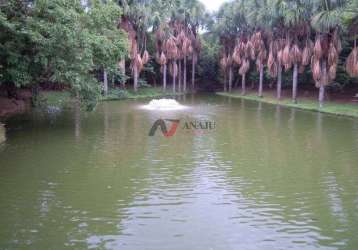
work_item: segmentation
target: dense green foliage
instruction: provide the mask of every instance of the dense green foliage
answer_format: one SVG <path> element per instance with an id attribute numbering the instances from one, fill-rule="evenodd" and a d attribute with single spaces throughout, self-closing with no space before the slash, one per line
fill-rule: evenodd
<path id="1" fill-rule="evenodd" d="M 22 86 L 30 86 L 35 87 L 42 83 L 65 84 L 70 86 L 73 92 L 79 92 L 84 99 L 94 101 L 100 92 L 100 85 L 95 73 L 105 67 L 115 69 L 120 56 L 127 52 L 127 42 L 125 34 L 116 27 L 121 14 L 121 8 L 110 0 L 105 4 L 100 1 L 91 1 L 91 7 L 86 10 L 79 0 L 38 0 L 31 3 L 25 1 L 11 0 L 1 6 L 0 18 L 0 44 L 0 61 L 1 67 L 0 84 Z"/>
<path id="2" fill-rule="evenodd" d="M 220 79 L 218 72 L 220 71 L 218 57 L 219 59 L 219 55 L 220 45 L 217 36 L 210 34 L 204 34 L 201 36 L 202 44 L 202 49 L 199 60 L 198 65 L 198 77 L 201 83 L 215 85 Z"/>

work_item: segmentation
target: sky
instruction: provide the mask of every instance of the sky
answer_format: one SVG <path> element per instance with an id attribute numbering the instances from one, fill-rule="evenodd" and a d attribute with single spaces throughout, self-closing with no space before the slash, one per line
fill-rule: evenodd
<path id="1" fill-rule="evenodd" d="M 214 11 L 218 10 L 222 3 L 226 2 L 226 0 L 200 0 L 206 7 L 209 11 Z"/>

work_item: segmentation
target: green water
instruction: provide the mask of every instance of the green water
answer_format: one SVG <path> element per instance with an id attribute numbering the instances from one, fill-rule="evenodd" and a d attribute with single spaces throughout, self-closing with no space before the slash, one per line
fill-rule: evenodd
<path id="1" fill-rule="evenodd" d="M 77 109 L 60 113 L 45 113 L 37 112 L 7 122 L 6 142 L 0 145 L 0 249 L 226 249 L 358 249 L 358 120 L 332 116 L 217 96 L 187 96 L 180 99 L 190 109 L 168 112 L 157 112 L 140 109 L 140 105 L 149 101 L 124 101 L 102 103 L 94 113 L 82 113 Z M 159 118 L 215 121 L 217 129 L 210 131 L 189 131 L 179 127 L 174 137 L 166 138 L 158 132 L 154 137 L 149 137 L 148 133 L 154 121 Z"/>

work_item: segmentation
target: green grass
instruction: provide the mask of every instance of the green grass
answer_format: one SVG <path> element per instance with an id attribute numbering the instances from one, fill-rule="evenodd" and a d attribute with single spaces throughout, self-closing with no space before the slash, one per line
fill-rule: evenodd
<path id="1" fill-rule="evenodd" d="M 115 89 L 111 89 L 107 97 L 103 97 L 105 96 L 100 97 L 99 101 L 106 101 L 119 100 L 129 99 L 152 98 L 156 98 L 177 95 L 182 95 L 179 93 L 174 94 L 170 91 L 163 92 L 161 88 L 156 88 L 146 87 L 144 88 L 139 88 L 137 92 L 135 92 L 132 90 Z M 66 91 L 44 91 L 40 93 L 39 104 L 45 106 L 53 106 L 63 108 L 65 108 L 69 106 L 73 103 L 74 99 L 70 92 Z"/>
<path id="2" fill-rule="evenodd" d="M 101 101 L 121 100 L 126 99 L 133 99 L 148 98 L 163 97 L 167 96 L 180 95 L 179 93 L 173 94 L 172 92 L 168 91 L 164 92 L 159 88 L 151 88 L 145 87 L 147 88 L 139 88 L 137 92 L 132 91 L 134 90 L 113 89 L 110 92 L 107 97 L 101 97 Z"/>
<path id="3" fill-rule="evenodd" d="M 298 103 L 296 104 L 291 101 L 291 99 L 285 98 L 281 100 L 278 100 L 273 97 L 269 96 L 264 96 L 266 97 L 261 98 L 252 94 L 249 94 L 244 96 L 237 92 L 228 93 L 224 92 L 217 92 L 218 95 L 249 100 L 257 101 L 270 104 L 279 105 L 301 109 L 306 110 L 320 112 L 330 114 L 347 116 L 354 117 L 358 117 L 358 104 L 347 104 L 332 102 L 328 102 L 324 103 L 324 107 L 319 109 L 319 105 L 318 101 L 313 100 L 309 99 L 304 99 L 298 100 Z"/>
<path id="4" fill-rule="evenodd" d="M 74 100 L 70 92 L 66 91 L 44 91 L 40 93 L 40 101 L 41 103 L 46 105 L 47 106 L 52 106 L 64 108 L 65 107 L 68 105 Z"/>

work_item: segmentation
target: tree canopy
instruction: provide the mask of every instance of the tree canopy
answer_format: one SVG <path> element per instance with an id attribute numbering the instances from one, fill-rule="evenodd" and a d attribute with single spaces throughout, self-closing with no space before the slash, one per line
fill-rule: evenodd
<path id="1" fill-rule="evenodd" d="M 0 85 L 8 87 L 27 87 L 35 89 L 42 84 L 62 84 L 68 86 L 71 91 L 84 99 L 94 101 L 104 91 L 107 95 L 108 79 L 113 86 L 119 76 L 127 75 L 136 90 L 148 83 L 155 84 L 162 80 L 165 90 L 168 78 L 172 78 L 173 91 L 187 91 L 187 77 L 191 74 L 191 88 L 195 89 L 195 84 L 198 80 L 207 81 L 210 75 L 213 82 L 222 80 L 212 70 L 218 71 L 220 66 L 226 89 L 226 79 L 230 90 L 234 81 L 241 76 L 243 85 L 246 84 L 246 75 L 251 82 L 259 79 L 259 96 L 266 79 L 270 81 L 277 78 L 277 86 L 281 88 L 283 74 L 282 69 L 292 73 L 290 77 L 294 93 L 298 83 L 302 79 L 316 83 L 317 87 L 330 85 L 335 82 L 353 83 L 358 74 L 355 39 L 358 33 L 358 6 L 356 0 L 315 0 L 311 1 L 279 0 L 261 0 L 251 1 L 237 0 L 225 2 L 217 12 L 209 13 L 201 2 L 196 0 L 34 0 L 10 0 L 0 4 Z M 252 64 L 256 64 L 257 74 L 253 69 Z M 323 53 L 317 52 L 320 46 Z"/>
<path id="2" fill-rule="evenodd" d="M 74 92 L 80 92 L 82 97 L 93 99 L 98 95 L 100 86 L 94 73 L 104 67 L 110 67 L 115 68 L 120 56 L 126 53 L 128 45 L 125 34 L 117 28 L 118 20 L 121 16 L 121 8 L 112 1 L 103 2 L 98 0 L 90 1 L 90 7 L 82 5 L 81 0 L 39 0 L 31 2 L 14 0 L 10 0 L 0 7 L 0 26 L 1 32 L 0 39 L 1 43 L 0 52 L 0 84 L 34 87 L 41 83 L 68 84 Z"/>

